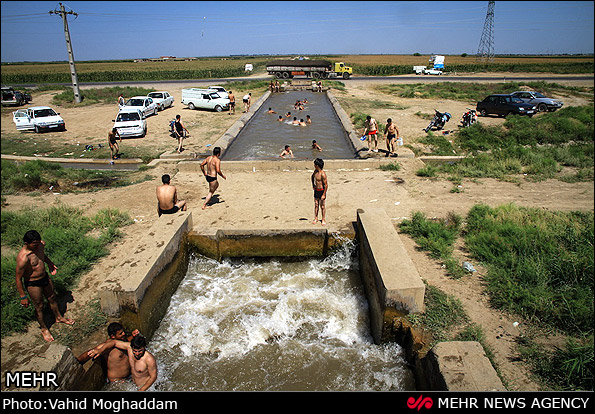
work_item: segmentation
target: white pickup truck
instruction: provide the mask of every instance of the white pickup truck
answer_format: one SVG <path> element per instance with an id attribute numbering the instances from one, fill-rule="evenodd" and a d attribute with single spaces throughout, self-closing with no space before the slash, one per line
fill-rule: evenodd
<path id="1" fill-rule="evenodd" d="M 413 66 L 413 70 L 416 74 L 417 75 L 425 74 L 432 75 L 442 75 L 443 73 L 441 70 L 434 68 L 427 69 L 427 66 Z"/>
<path id="2" fill-rule="evenodd" d="M 52 108 L 44 106 L 38 106 L 25 109 L 20 109 L 14 112 L 13 113 L 13 121 L 15 124 L 17 130 L 33 130 L 37 132 L 53 130 L 65 131 L 65 123 L 60 114 L 55 112 Z"/>
<path id="3" fill-rule="evenodd" d="M 212 89 L 186 88 L 188 89 L 182 89 L 182 104 L 187 105 L 189 109 L 195 109 L 199 108 L 208 109 L 213 109 L 218 112 L 220 112 L 228 108 L 230 102 L 229 98 L 222 98 L 217 91 Z"/>

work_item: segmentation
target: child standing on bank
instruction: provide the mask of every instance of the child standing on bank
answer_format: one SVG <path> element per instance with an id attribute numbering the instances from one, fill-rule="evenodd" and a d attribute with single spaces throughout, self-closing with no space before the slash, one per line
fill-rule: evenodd
<path id="1" fill-rule="evenodd" d="M 328 186 L 327 177 L 326 173 L 323 169 L 324 165 L 324 161 L 320 158 L 316 158 L 314 161 L 315 170 L 311 177 L 312 184 L 314 192 L 314 213 L 315 217 L 311 224 L 314 224 L 318 222 L 318 213 L 320 209 L 322 215 L 321 224 L 326 226 L 325 214 L 326 216 L 326 208 L 325 203 Z"/>

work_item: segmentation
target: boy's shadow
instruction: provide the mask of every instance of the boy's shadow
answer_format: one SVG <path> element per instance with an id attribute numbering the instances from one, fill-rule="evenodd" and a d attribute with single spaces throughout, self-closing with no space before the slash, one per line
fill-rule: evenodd
<path id="1" fill-rule="evenodd" d="M 56 297 L 56 302 L 57 302 L 60 313 L 66 317 L 68 317 L 65 314 L 67 310 L 67 304 L 74 302 L 74 298 L 71 291 L 67 291 L 61 295 Z M 44 321 L 47 327 L 49 328 L 56 323 L 55 317 L 48 304 L 46 303 L 43 314 Z"/>
<path id="2" fill-rule="evenodd" d="M 220 200 L 219 195 L 214 193 L 209 202 L 209 206 L 212 205 L 222 203 L 224 203 L 224 200 Z M 206 200 L 206 196 L 201 198 L 203 199 L 201 200 Z"/>

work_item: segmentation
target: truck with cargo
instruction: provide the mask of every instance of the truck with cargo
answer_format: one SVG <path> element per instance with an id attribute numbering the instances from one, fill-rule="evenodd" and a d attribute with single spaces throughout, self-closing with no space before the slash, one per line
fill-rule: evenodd
<path id="1" fill-rule="evenodd" d="M 427 66 L 413 66 L 413 71 L 418 75 L 422 74 L 437 75 L 442 75 L 444 67 L 444 56 L 440 55 L 432 55 L 429 60 L 429 63 L 433 64 L 433 68 L 428 69 Z"/>
<path id="2" fill-rule="evenodd" d="M 325 60 L 315 60 L 305 59 L 303 60 L 278 60 L 267 62 L 266 67 L 268 74 L 273 75 L 279 79 L 287 79 L 302 75 L 308 78 L 319 79 L 324 79 L 338 77 L 345 79 L 349 79 L 352 74 L 352 68 L 347 66 L 342 62 L 337 62 L 333 63 Z"/>

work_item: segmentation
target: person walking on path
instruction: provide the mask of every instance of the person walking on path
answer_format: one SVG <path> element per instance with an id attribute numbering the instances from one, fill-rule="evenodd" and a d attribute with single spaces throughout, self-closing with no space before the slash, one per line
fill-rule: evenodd
<path id="1" fill-rule="evenodd" d="M 16 262 L 16 285 L 20 300 L 21 305 L 25 308 L 29 306 L 29 300 L 25 292 L 25 288 L 34 305 L 37 319 L 40 326 L 42 336 L 45 341 L 50 342 L 54 339 L 45 323 L 43 315 L 43 297 L 45 296 L 54 315 L 56 322 L 62 323 L 70 325 L 74 324 L 74 320 L 65 317 L 61 314 L 56 300 L 56 296 L 53 283 L 49 275 L 56 275 L 57 271 L 57 267 L 45 253 L 45 242 L 41 240 L 40 234 L 35 230 L 28 230 L 23 237 L 24 245 L 17 255 Z M 50 272 L 50 274 L 46 271 L 45 264 L 47 264 Z"/>
<path id="2" fill-rule="evenodd" d="M 250 110 L 251 102 L 251 93 L 249 93 L 243 96 L 244 113 L 248 112 Z"/>
<path id="3" fill-rule="evenodd" d="M 189 137 L 190 135 L 188 131 L 182 123 L 181 120 L 181 115 L 177 114 L 179 115 L 176 115 L 176 119 L 174 125 L 174 133 L 178 140 L 178 145 L 177 152 L 180 153 L 183 151 L 183 142 L 184 138 Z"/>
<path id="4" fill-rule="evenodd" d="M 117 103 L 120 110 L 125 104 L 125 100 L 122 93 L 118 96 L 117 101 Z"/>
<path id="5" fill-rule="evenodd" d="M 386 137 L 387 153 L 386 157 L 396 156 L 396 142 L 399 138 L 399 131 L 396 125 L 393 123 L 391 118 L 387 118 L 387 124 L 385 127 L 384 134 Z"/>
<path id="6" fill-rule="evenodd" d="M 368 114 L 364 123 L 364 129 L 363 136 L 368 135 L 368 151 L 372 150 L 374 152 L 378 152 L 378 141 L 377 137 L 378 129 L 377 121 Z M 372 139 L 374 142 L 374 149 L 372 149 Z"/>
<path id="7" fill-rule="evenodd" d="M 202 208 L 204 210 L 207 208 L 208 204 L 213 196 L 219 185 L 217 178 L 217 175 L 219 175 L 224 179 L 226 179 L 225 175 L 221 172 L 221 160 L 220 162 L 221 148 L 216 146 L 213 150 L 213 154 L 205 159 L 201 164 L 201 169 L 204 175 L 209 186 L 209 192 L 205 200 L 205 202 Z"/>

